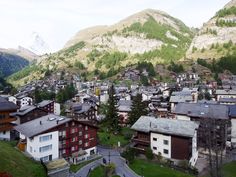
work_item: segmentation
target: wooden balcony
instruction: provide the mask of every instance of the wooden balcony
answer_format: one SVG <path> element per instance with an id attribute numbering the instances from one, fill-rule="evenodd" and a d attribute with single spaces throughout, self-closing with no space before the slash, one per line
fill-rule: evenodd
<path id="1" fill-rule="evenodd" d="M 0 120 L 0 124 L 3 123 L 8 123 L 18 120 L 16 118 L 8 117 L 9 118 L 1 119 Z"/>
<path id="2" fill-rule="evenodd" d="M 10 124 L 4 124 L 6 125 L 1 125 L 0 128 L 0 132 L 4 131 L 8 131 L 12 130 L 13 126 Z"/>
<path id="3" fill-rule="evenodd" d="M 146 145 L 150 145 L 150 140 L 149 139 L 145 139 L 139 138 L 136 136 L 137 137 L 133 137 L 132 141 L 137 143 L 140 144 Z"/>

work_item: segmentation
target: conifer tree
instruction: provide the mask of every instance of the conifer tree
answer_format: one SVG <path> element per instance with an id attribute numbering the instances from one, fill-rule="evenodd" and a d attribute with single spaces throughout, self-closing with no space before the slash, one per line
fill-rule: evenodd
<path id="1" fill-rule="evenodd" d="M 132 102 L 131 111 L 131 113 L 130 111 L 128 115 L 129 117 L 129 124 L 132 125 L 142 116 L 147 115 L 148 112 L 146 108 L 147 108 L 144 102 L 142 102 L 142 96 L 141 94 L 137 94 L 137 96 L 135 96 Z"/>
<path id="2" fill-rule="evenodd" d="M 108 124 L 111 126 L 115 133 L 119 132 L 120 131 L 119 120 L 118 111 L 116 107 L 115 93 L 114 87 L 113 84 L 109 90 L 109 94 L 108 107 L 106 117 Z"/>

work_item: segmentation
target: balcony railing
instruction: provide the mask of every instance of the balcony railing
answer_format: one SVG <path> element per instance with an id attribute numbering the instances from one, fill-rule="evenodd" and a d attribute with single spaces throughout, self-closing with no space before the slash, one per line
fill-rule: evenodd
<path id="1" fill-rule="evenodd" d="M 135 137 L 133 137 L 132 141 L 142 144 L 150 144 L 150 140 L 148 139 L 141 138 Z"/>

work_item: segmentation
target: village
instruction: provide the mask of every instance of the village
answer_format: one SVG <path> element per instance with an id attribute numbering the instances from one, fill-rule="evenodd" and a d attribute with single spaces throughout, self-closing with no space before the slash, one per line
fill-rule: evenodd
<path id="1" fill-rule="evenodd" d="M 69 76 L 65 73 L 63 79 L 60 74 L 40 81 L 36 81 L 19 88 L 16 95 L 0 94 L 0 141 L 17 141 L 16 146 L 25 156 L 40 162 L 44 165 L 49 176 L 88 176 L 94 168 L 104 165 L 115 165 L 110 170 L 115 174 L 122 176 L 139 176 L 136 171 L 130 168 L 133 161 L 143 159 L 148 159 L 156 163 L 193 175 L 205 174 L 210 169 L 218 168 L 222 164 L 236 160 L 236 76 L 227 74 L 221 75 L 222 86 L 218 86 L 216 82 L 199 82 L 200 76 L 195 73 L 185 73 L 172 75 L 175 82 L 170 83 L 160 82 L 155 82 L 147 86 L 140 84 L 140 78 L 143 74 L 148 77 L 148 73 L 144 71 L 142 73 L 134 69 L 127 69 L 117 77 L 118 83 L 97 80 L 91 81 L 85 81 L 78 75 Z M 56 95 L 62 95 L 51 100 L 44 96 L 39 97 L 35 92 L 44 92 Z M 61 93 L 69 86 L 74 92 L 66 96 Z M 82 164 L 86 164 L 81 168 L 76 168 Z"/>

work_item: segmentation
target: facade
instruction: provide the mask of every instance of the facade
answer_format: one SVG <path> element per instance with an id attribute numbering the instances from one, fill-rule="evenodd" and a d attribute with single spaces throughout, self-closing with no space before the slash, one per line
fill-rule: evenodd
<path id="1" fill-rule="evenodd" d="M 236 98 L 236 90 L 232 90 L 228 89 L 229 90 L 216 90 L 215 94 L 216 100 L 216 101 L 220 101 L 221 98 Z"/>
<path id="2" fill-rule="evenodd" d="M 227 105 L 216 104 L 206 103 L 179 103 L 176 107 L 175 112 L 174 110 L 175 117 L 176 119 L 181 120 L 185 120 L 198 122 L 200 123 L 198 131 L 198 146 L 201 147 L 206 148 L 207 143 L 206 134 L 205 129 L 206 131 L 206 126 L 215 126 L 215 128 L 217 136 L 217 140 L 219 144 L 223 143 L 224 148 L 226 143 L 230 143 L 231 131 L 231 125 L 229 115 L 229 109 Z"/>
<path id="3" fill-rule="evenodd" d="M 16 104 L 20 107 L 31 105 L 33 104 L 33 99 L 30 97 L 22 95 L 23 96 L 20 96 L 16 97 L 17 101 L 16 100 Z"/>
<path id="4" fill-rule="evenodd" d="M 229 115 L 231 119 L 231 144 L 233 148 L 236 148 L 236 105 L 232 105 L 234 106 L 230 106 L 229 109 Z"/>
<path id="5" fill-rule="evenodd" d="M 5 99 L 1 97 L 0 98 L 0 139 L 6 140 L 10 140 L 14 138 L 11 131 L 13 129 L 13 125 L 12 122 L 16 121 L 16 118 L 12 117 L 13 116 L 9 115 L 17 110 L 17 106 L 14 103 L 10 102 Z"/>
<path id="6" fill-rule="evenodd" d="M 17 118 L 17 119 L 14 123 L 17 125 L 22 124 L 27 122 L 38 118 L 44 116 L 48 114 L 47 112 L 35 106 L 23 106 L 25 107 L 21 107 L 17 112 L 10 114 L 13 116 Z"/>
<path id="7" fill-rule="evenodd" d="M 97 127 L 87 121 L 77 121 L 70 118 L 63 117 L 52 114 L 50 114 L 39 118 L 17 126 L 14 129 L 20 133 L 20 141 L 19 145 L 21 150 L 25 151 L 29 154 L 36 160 L 49 161 L 54 160 L 60 158 L 64 158 L 73 163 L 79 163 L 79 162 L 87 159 L 96 153 L 96 149 L 97 141 L 96 137 L 97 135 Z"/>
<path id="8" fill-rule="evenodd" d="M 134 144 L 133 148 L 137 149 L 140 152 L 144 152 L 150 147 L 154 154 L 159 155 L 165 158 L 170 159 L 174 161 L 184 160 L 188 160 L 190 165 L 194 166 L 196 162 L 198 157 L 197 142 L 197 130 L 200 124 L 193 122 L 189 121 L 172 119 L 158 118 L 145 116 L 141 116 L 138 120 L 132 127 L 133 130 L 137 131 L 137 135 L 133 139 Z"/>
<path id="9" fill-rule="evenodd" d="M 88 120 L 96 122 L 97 121 L 97 117 L 96 115 L 97 111 L 94 106 L 91 105 L 87 103 L 80 103 L 78 104 L 73 104 L 67 111 L 66 109 L 67 116 L 78 120 Z"/>
<path id="10" fill-rule="evenodd" d="M 56 101 L 47 100 L 45 100 L 41 102 L 38 104 L 38 107 L 44 110 L 49 113 L 55 114 L 56 115 L 60 115 L 60 104 L 55 102 Z"/>

